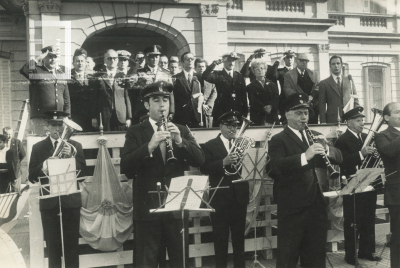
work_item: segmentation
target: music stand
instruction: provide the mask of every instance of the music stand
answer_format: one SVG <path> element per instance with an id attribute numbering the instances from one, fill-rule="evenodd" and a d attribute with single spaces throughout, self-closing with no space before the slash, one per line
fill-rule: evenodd
<path id="1" fill-rule="evenodd" d="M 160 206 L 155 209 L 150 209 L 150 213 L 170 212 L 177 211 L 181 211 L 182 219 L 182 231 L 183 257 L 183 267 L 186 267 L 185 260 L 186 262 L 185 253 L 186 255 L 185 246 L 185 239 L 184 216 L 184 210 L 195 211 L 204 211 L 215 212 L 208 202 L 203 199 L 197 192 L 204 193 L 207 189 L 206 183 L 207 185 L 208 176 L 182 176 L 171 179 L 170 188 L 166 186 L 166 191 L 160 191 L 160 185 L 161 184 L 157 183 L 157 191 L 149 191 L 149 193 L 157 193 L 159 197 L 159 202 Z M 161 199 L 161 193 L 167 193 L 167 198 L 164 203 Z M 202 201 L 206 204 L 207 208 L 199 208 Z"/>
<path id="2" fill-rule="evenodd" d="M 61 233 L 62 255 L 62 267 L 65 268 L 64 240 L 63 235 L 62 213 L 61 204 L 61 196 L 73 194 L 81 192 L 77 187 L 77 178 L 80 171 L 76 172 L 76 165 L 75 158 L 60 159 L 56 158 L 50 158 L 46 160 L 48 169 L 43 171 L 45 174 L 45 176 L 39 177 L 39 184 L 41 195 L 37 198 L 42 199 L 46 199 L 54 197 L 58 197 L 59 205 L 59 209 L 60 225 Z M 48 184 L 42 184 L 41 181 L 42 178 L 48 178 L 49 182 Z"/>

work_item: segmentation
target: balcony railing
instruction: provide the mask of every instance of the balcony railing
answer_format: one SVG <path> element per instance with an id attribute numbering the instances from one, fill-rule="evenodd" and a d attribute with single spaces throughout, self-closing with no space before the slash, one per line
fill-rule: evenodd
<path id="1" fill-rule="evenodd" d="M 294 1 L 269 1 L 267 0 L 266 3 L 266 10 L 269 11 L 291 12 L 303 12 L 303 14 L 305 10 L 305 6 L 304 2 Z"/>
<path id="2" fill-rule="evenodd" d="M 344 26 L 344 16 L 338 15 L 329 15 L 329 18 L 332 19 L 336 19 L 336 25 L 340 25 Z"/>
<path id="3" fill-rule="evenodd" d="M 387 20 L 386 18 L 368 17 L 360 17 L 360 25 L 364 27 L 387 27 Z"/>

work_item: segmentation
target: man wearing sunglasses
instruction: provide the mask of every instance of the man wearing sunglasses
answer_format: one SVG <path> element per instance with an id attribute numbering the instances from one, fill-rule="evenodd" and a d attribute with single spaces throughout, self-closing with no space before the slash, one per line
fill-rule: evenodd
<path id="1" fill-rule="evenodd" d="M 233 111 L 225 113 L 217 119 L 221 132 L 217 137 L 209 141 L 202 146 L 205 156 L 205 163 L 200 169 L 203 174 L 209 174 L 210 187 L 225 187 L 210 191 L 210 205 L 215 209 L 215 213 L 210 213 L 211 217 L 213 229 L 215 256 L 215 266 L 219 268 L 227 268 L 229 232 L 230 229 L 232 242 L 235 268 L 245 268 L 244 249 L 244 238 L 247 206 L 249 199 L 249 186 L 247 181 L 236 183 L 231 182 L 240 178 L 240 174 L 228 175 L 224 174 L 226 169 L 233 174 L 233 170 L 230 166 L 238 161 L 238 156 L 233 153 L 229 153 L 234 143 L 240 122 L 239 120 L 240 116 L 239 112 Z"/>

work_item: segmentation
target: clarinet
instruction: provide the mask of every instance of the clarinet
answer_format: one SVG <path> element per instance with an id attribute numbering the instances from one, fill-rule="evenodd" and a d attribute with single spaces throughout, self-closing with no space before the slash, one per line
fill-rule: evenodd
<path id="1" fill-rule="evenodd" d="M 167 158 L 167 163 L 173 163 L 177 162 L 177 160 L 174 156 L 173 151 L 173 146 L 172 141 L 170 137 L 169 137 L 165 139 L 166 143 L 168 157 Z M 162 124 L 164 131 L 166 131 L 168 130 L 167 125 L 168 122 L 165 116 L 163 114 L 162 117 Z"/>
<path id="2" fill-rule="evenodd" d="M 340 175 L 339 172 L 336 171 L 330 162 L 325 152 L 323 156 L 322 154 L 322 157 L 325 163 L 330 174 L 330 179 L 338 179 Z M 317 143 L 317 139 L 315 137 L 312 133 L 307 124 L 305 124 L 305 129 L 304 129 L 307 135 L 308 134 L 311 138 L 310 145 Z"/>

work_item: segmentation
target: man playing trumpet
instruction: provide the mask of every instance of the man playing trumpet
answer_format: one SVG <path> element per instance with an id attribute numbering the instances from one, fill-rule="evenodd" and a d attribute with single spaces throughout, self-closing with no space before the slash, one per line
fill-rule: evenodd
<path id="1" fill-rule="evenodd" d="M 46 160 L 52 156 L 57 147 L 62 141 L 60 137 L 64 130 L 63 118 L 70 114 L 60 111 L 48 111 L 44 113 L 50 134 L 47 138 L 33 145 L 29 165 L 29 182 L 34 183 L 39 182 L 39 177 L 45 177 L 40 179 L 41 184 L 48 184 L 50 180 L 46 177 L 47 164 Z M 61 196 L 62 221 L 65 253 L 64 252 L 65 267 L 70 268 L 79 267 L 79 229 L 81 201 L 81 194 L 78 192 L 71 194 Z M 59 216 L 60 211 L 59 204 L 59 197 L 53 197 L 45 199 L 40 199 L 39 203 L 40 207 L 43 229 L 48 255 L 48 267 L 62 268 L 61 260 L 62 250 L 60 221 Z M 80 171 L 79 176 L 85 176 L 86 164 L 81 144 L 70 139 L 63 147 L 60 153 L 64 158 L 75 158 L 76 165 L 76 169 Z M 47 191 L 43 190 L 43 195 L 49 195 Z"/>
<path id="2" fill-rule="evenodd" d="M 160 81 L 146 86 L 142 92 L 145 107 L 149 112 L 149 118 L 140 124 L 132 126 L 128 129 L 121 159 L 121 170 L 129 179 L 133 179 L 133 196 L 136 248 L 135 253 L 136 267 L 144 267 L 148 268 L 165 267 L 166 258 L 165 253 L 167 247 L 170 267 L 183 267 L 183 251 L 181 231 L 182 227 L 182 220 L 174 217 L 173 213 L 169 212 L 163 213 L 150 213 L 150 209 L 159 208 L 159 199 L 157 195 L 148 191 L 157 191 L 157 183 L 161 184 L 162 190 L 170 186 L 171 178 L 184 175 L 184 170 L 187 164 L 198 168 L 204 161 L 204 153 L 187 128 L 181 125 L 176 125 L 165 120 L 168 116 L 172 84 Z M 167 150 L 172 151 L 176 162 L 171 164 L 167 157 Z M 186 248 L 186 254 L 185 258 L 188 259 L 188 249 Z"/>
<path id="3" fill-rule="evenodd" d="M 283 106 L 288 123 L 282 132 L 272 137 L 269 146 L 274 182 L 274 198 L 277 202 L 278 216 L 277 267 L 282 268 L 296 267 L 299 257 L 303 267 L 325 267 L 327 230 L 328 219 L 325 204 L 316 173 L 315 168 L 326 168 L 327 164 L 323 161 L 322 156 L 327 156 L 333 164 L 339 164 L 343 161 L 339 150 L 324 143 L 324 145 L 310 140 L 306 131 L 310 108 L 308 101 L 308 95 L 303 93 L 293 93 L 284 101 Z M 312 131 L 313 136 L 317 136 L 321 134 Z"/>

